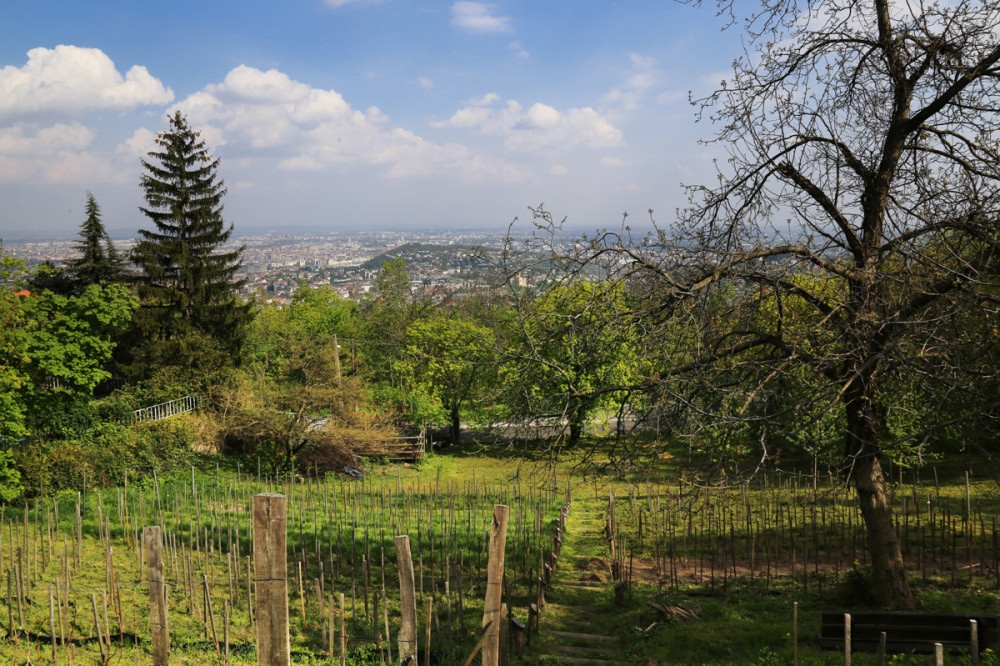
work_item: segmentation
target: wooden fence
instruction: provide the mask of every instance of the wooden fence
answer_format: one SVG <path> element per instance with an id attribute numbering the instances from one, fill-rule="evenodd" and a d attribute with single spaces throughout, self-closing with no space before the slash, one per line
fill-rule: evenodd
<path id="1" fill-rule="evenodd" d="M 426 453 L 427 440 L 426 429 L 422 428 L 420 434 L 416 436 L 390 438 L 384 441 L 355 448 L 355 453 L 361 456 L 380 456 L 396 461 L 413 461 L 421 459 Z"/>

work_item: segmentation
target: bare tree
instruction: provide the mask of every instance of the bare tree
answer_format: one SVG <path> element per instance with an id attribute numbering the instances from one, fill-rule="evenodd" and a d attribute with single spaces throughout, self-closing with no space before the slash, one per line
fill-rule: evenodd
<path id="1" fill-rule="evenodd" d="M 882 604 L 905 608 L 914 604 L 893 522 L 883 462 L 902 443 L 926 443 L 926 429 L 893 426 L 908 414 L 946 403 L 960 410 L 955 398 L 977 381 L 996 381 L 995 368 L 969 373 L 957 363 L 985 341 L 955 332 L 957 318 L 983 323 L 995 314 L 987 284 L 996 277 L 998 240 L 1000 101 L 1000 6 L 991 1 L 893 3 L 888 0 L 764 0 L 759 12 L 747 18 L 749 48 L 718 91 L 694 103 L 719 129 L 710 143 L 727 153 L 714 186 L 690 187 L 691 205 L 672 228 L 634 239 L 627 228 L 602 233 L 570 250 L 552 248 L 567 278 L 627 281 L 635 310 L 658 343 L 646 353 L 661 367 L 649 382 L 600 390 L 646 390 L 685 404 L 702 427 L 757 437 L 764 457 L 778 427 L 784 438 L 801 442 L 836 434 L 844 470 L 855 487 L 868 530 L 874 592 Z M 924 403 L 906 407 L 916 393 Z"/>

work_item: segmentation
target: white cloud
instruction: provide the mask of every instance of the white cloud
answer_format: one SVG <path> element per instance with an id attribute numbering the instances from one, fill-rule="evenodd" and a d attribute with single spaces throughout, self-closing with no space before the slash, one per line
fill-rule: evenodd
<path id="1" fill-rule="evenodd" d="M 502 106 L 495 105 L 499 98 L 492 93 L 483 97 L 473 99 L 467 107 L 457 110 L 449 120 L 432 123 L 436 128 L 470 129 L 478 130 L 481 134 L 504 137 L 504 149 L 513 152 L 529 152 L 541 150 L 562 150 L 579 147 L 592 148 L 606 148 L 620 145 L 623 140 L 622 132 L 591 108 L 574 108 L 563 112 L 545 104 L 537 103 L 525 110 L 517 101 L 509 100 Z"/>
<path id="2" fill-rule="evenodd" d="M 326 4 L 333 7 L 338 8 L 350 4 L 356 3 L 375 4 L 379 4 L 382 0 L 326 0 Z"/>
<path id="3" fill-rule="evenodd" d="M 74 183 L 90 183 L 113 180 L 121 182 L 125 175 L 119 163 L 103 155 L 88 151 L 95 137 L 95 132 L 79 123 L 58 124 L 41 128 L 31 123 L 16 123 L 6 127 L 0 127 L 0 181 L 19 182 Z"/>
<path id="4" fill-rule="evenodd" d="M 0 154 L 11 156 L 49 156 L 65 150 L 81 150 L 89 146 L 94 137 L 94 132 L 80 123 L 60 124 L 40 129 L 34 125 L 23 123 L 17 123 L 12 126 L 0 128 Z"/>
<path id="5" fill-rule="evenodd" d="M 479 157 L 463 146 L 434 144 L 404 129 L 391 126 L 388 118 L 375 106 L 363 111 L 353 108 L 337 91 L 318 89 L 294 80 L 278 70 L 263 71 L 242 65 L 229 72 L 222 83 L 210 85 L 186 99 L 179 105 L 210 146 L 227 145 L 227 164 L 247 164 L 265 158 L 284 170 L 316 171 L 333 168 L 373 167 L 390 177 L 423 177 L 447 174 L 464 178 L 496 178 L 513 181 L 521 176 L 514 167 L 498 161 Z"/>
<path id="6" fill-rule="evenodd" d="M 39 47 L 28 51 L 28 61 L 23 67 L 7 66 L 0 70 L 0 115 L 26 114 L 51 111 L 69 113 L 92 109 L 130 109 L 147 105 L 159 105 L 169 103 L 174 97 L 172 90 L 150 74 L 144 66 L 133 66 L 123 77 L 117 70 L 112 60 L 99 49 L 60 45 L 52 49 Z"/>
<path id="7" fill-rule="evenodd" d="M 622 167 L 626 165 L 625 161 L 619 158 L 615 157 L 604 157 L 599 161 L 603 166 L 614 167 Z"/>
<path id="8" fill-rule="evenodd" d="M 488 93 L 479 97 L 472 98 L 469 103 L 473 106 L 488 106 L 499 100 L 500 96 L 496 93 Z"/>
<path id="9" fill-rule="evenodd" d="M 135 131 L 131 137 L 118 147 L 118 152 L 133 157 L 138 157 L 145 158 L 150 151 L 155 147 L 156 134 L 150 130 L 145 128 L 140 128 Z"/>
<path id="10" fill-rule="evenodd" d="M 519 42 L 512 42 L 509 47 L 516 57 L 522 59 L 526 59 L 530 58 L 529 52 L 523 48 Z"/>
<path id="11" fill-rule="evenodd" d="M 426 77 L 419 77 L 417 81 L 421 87 L 429 89 L 434 87 L 434 84 L 432 80 Z"/>
<path id="12" fill-rule="evenodd" d="M 626 112 L 634 111 L 640 107 L 646 94 L 656 83 L 660 74 L 656 68 L 657 62 L 655 58 L 634 53 L 630 53 L 631 68 L 623 84 L 607 93 L 601 100 L 606 107 Z"/>
<path id="13" fill-rule="evenodd" d="M 473 33 L 482 33 L 505 32 L 511 31 L 509 17 L 496 16 L 491 13 L 493 5 L 465 0 L 461 0 L 453 3 L 452 8 L 452 25 Z"/>

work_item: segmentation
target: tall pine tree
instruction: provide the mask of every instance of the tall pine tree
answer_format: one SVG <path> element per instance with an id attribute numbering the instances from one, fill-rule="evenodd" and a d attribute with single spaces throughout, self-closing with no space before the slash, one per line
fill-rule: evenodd
<path id="1" fill-rule="evenodd" d="M 157 147 L 141 162 L 144 172 L 140 181 L 147 206 L 139 208 L 154 224 L 154 230 L 139 230 L 139 240 L 130 257 L 140 271 L 138 278 L 141 307 L 136 322 L 144 342 L 159 351 L 146 347 L 146 355 L 173 356 L 178 363 L 197 355 L 209 338 L 220 349 L 235 358 L 251 316 L 250 304 L 242 302 L 237 292 L 247 280 L 237 278 L 243 248 L 225 252 L 221 250 L 234 229 L 224 222 L 222 215 L 225 184 L 217 174 L 219 159 L 211 156 L 199 134 L 190 128 L 185 117 L 178 111 L 170 119 L 170 129 L 157 135 Z"/>
<path id="2" fill-rule="evenodd" d="M 80 256 L 67 262 L 67 272 L 81 290 L 90 284 L 98 284 L 102 282 L 114 282 L 120 280 L 124 267 L 124 260 L 114 246 L 101 220 L 100 208 L 94 196 L 88 192 L 85 209 L 86 218 L 81 225 L 79 234 L 80 238 L 75 247 Z"/>

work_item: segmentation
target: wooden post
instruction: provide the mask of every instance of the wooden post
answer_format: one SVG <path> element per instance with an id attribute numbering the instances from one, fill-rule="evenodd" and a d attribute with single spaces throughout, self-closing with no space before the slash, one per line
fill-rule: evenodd
<path id="1" fill-rule="evenodd" d="M 935 666 L 944 666 L 944 659 L 943 644 L 939 643 L 934 643 L 934 660 Z"/>
<path id="2" fill-rule="evenodd" d="M 169 659 L 169 637 L 167 605 L 163 577 L 162 536 L 160 526 L 152 526 L 143 528 L 143 541 L 148 571 L 147 576 L 149 587 L 151 636 L 153 644 L 153 666 L 167 666 Z"/>
<path id="3" fill-rule="evenodd" d="M 798 606 L 797 602 L 793 602 L 793 629 L 792 633 L 793 637 L 793 666 L 798 666 Z"/>
<path id="4" fill-rule="evenodd" d="M 401 626 L 398 635 L 398 654 L 400 665 L 417 666 L 417 640 L 416 599 L 414 587 L 414 576 L 408 535 L 395 536 L 394 542 L 397 555 L 397 565 L 400 584 Z"/>
<path id="5" fill-rule="evenodd" d="M 526 650 L 526 625 L 522 622 L 511 615 L 509 622 L 514 650 L 514 655 L 518 657 L 523 657 Z"/>
<path id="6" fill-rule="evenodd" d="M 844 642 L 845 666 L 851 666 L 851 656 L 852 658 L 851 649 L 851 615 L 848 613 L 844 613 Z"/>
<path id="7" fill-rule="evenodd" d="M 483 666 L 499 666 L 501 610 L 506 534 L 509 512 L 509 507 L 505 505 L 495 505 L 490 533 L 487 579 L 484 606 L 483 627 L 487 627 L 486 639 L 483 645 Z"/>
<path id="8" fill-rule="evenodd" d="M 425 640 L 425 648 L 424 652 L 425 658 L 425 664 L 429 665 L 430 663 L 431 635 L 432 637 L 432 607 L 433 599 L 430 597 L 426 597 L 426 617 Z"/>
<path id="9" fill-rule="evenodd" d="M 347 647 L 345 617 L 345 596 L 343 593 L 339 593 L 339 619 L 340 631 L 339 635 L 340 639 L 340 645 L 339 660 L 340 666 L 345 666 L 346 662 L 346 651 Z"/>
<path id="10" fill-rule="evenodd" d="M 333 335 L 334 358 L 334 362 L 336 377 L 339 384 L 341 380 L 340 345 L 339 344 L 337 335 Z"/>
<path id="11" fill-rule="evenodd" d="M 253 498 L 254 551 L 254 568 L 256 592 L 257 662 L 259 666 L 289 666 L 290 654 L 286 538 L 287 497 L 273 493 L 257 494 Z"/>
<path id="12" fill-rule="evenodd" d="M 971 666 L 979 666 L 980 662 L 978 630 L 978 621 L 970 618 L 970 646 Z"/>

